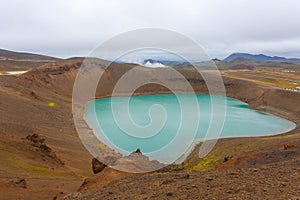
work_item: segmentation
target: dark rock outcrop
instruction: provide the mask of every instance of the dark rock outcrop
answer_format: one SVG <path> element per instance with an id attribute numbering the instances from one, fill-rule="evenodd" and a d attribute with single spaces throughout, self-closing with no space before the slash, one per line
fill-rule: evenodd
<path id="1" fill-rule="evenodd" d="M 102 171 L 106 167 L 110 167 L 119 171 L 127 172 L 132 173 L 141 173 L 153 171 L 156 171 L 164 167 L 165 167 L 165 165 L 156 160 L 150 160 L 147 156 L 142 154 L 141 150 L 138 147 L 138 149 L 127 156 L 121 156 L 120 154 L 101 156 L 92 159 L 92 169 L 94 173 L 95 174 L 96 174 Z"/>
<path id="2" fill-rule="evenodd" d="M 140 149 L 137 149 L 137 150 L 133 152 L 127 156 L 122 157 L 118 159 L 113 167 L 118 170 L 126 172 L 135 173 L 141 173 L 153 171 L 156 171 L 164 167 L 165 165 L 156 160 L 150 160 L 147 156 L 143 155 Z"/>
<path id="3" fill-rule="evenodd" d="M 92 169 L 94 174 L 96 174 L 102 171 L 107 165 L 106 165 L 101 162 L 96 158 L 93 158 L 92 161 Z"/>
<path id="4" fill-rule="evenodd" d="M 27 184 L 25 179 L 21 178 L 17 178 L 16 180 L 12 180 L 11 182 L 14 186 L 22 188 L 25 188 L 23 189 L 27 188 Z"/>
<path id="5" fill-rule="evenodd" d="M 59 159 L 56 154 L 50 147 L 46 145 L 45 140 L 45 139 L 40 137 L 38 134 L 34 133 L 35 134 L 31 134 L 27 135 L 26 139 L 30 142 L 31 145 L 39 149 L 45 154 L 49 157 L 53 159 L 57 162 L 62 165 L 64 165 L 64 162 Z"/>

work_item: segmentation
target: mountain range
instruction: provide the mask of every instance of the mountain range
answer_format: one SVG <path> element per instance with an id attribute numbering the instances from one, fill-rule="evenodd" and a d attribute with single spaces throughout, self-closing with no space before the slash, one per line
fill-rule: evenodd
<path id="1" fill-rule="evenodd" d="M 276 67 L 280 62 L 280 66 L 285 67 L 298 67 L 300 63 L 300 58 L 288 58 L 276 56 L 270 56 L 263 54 L 236 53 L 235 53 L 234 53 L 222 60 L 218 59 L 211 60 L 217 65 L 219 69 L 234 69 L 247 68 L 255 66 Z M 7 70 L 26 70 L 35 68 L 43 65 L 47 63 L 53 63 L 62 59 L 49 56 L 23 52 L 17 52 L 8 50 L 0 49 L 0 70 L 4 71 Z M 143 63 L 160 64 L 172 67 L 179 68 L 190 68 L 196 65 L 201 67 L 201 69 L 206 69 L 208 65 L 207 61 L 203 62 L 194 62 L 193 65 L 191 63 L 181 60 L 174 60 L 152 59 L 148 58 L 150 59 L 145 59 Z M 124 63 L 123 61 L 118 63 Z"/>
<path id="2" fill-rule="evenodd" d="M 226 62 L 231 62 L 237 59 L 241 58 L 254 61 L 269 62 L 280 62 L 293 63 L 300 62 L 300 59 L 296 58 L 288 58 L 276 56 L 270 56 L 262 54 L 258 54 L 240 53 L 234 53 L 222 60 Z"/>

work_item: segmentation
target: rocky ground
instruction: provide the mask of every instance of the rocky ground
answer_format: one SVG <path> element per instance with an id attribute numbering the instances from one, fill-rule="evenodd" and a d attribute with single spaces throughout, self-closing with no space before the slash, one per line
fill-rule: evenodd
<path id="1" fill-rule="evenodd" d="M 66 197 L 66 199 L 154 199 L 295 199 L 299 199 L 300 195 L 299 184 L 300 186 L 300 171 L 299 166 L 300 160 L 298 159 L 290 163 L 276 164 L 272 164 L 264 167 L 236 169 L 223 170 L 215 172 L 210 171 L 206 172 L 174 173 L 156 173 L 148 175 L 134 175 L 116 180 L 105 186 L 89 192 L 77 192 Z"/>
<path id="2" fill-rule="evenodd" d="M 125 174 L 109 168 L 85 180 L 78 192 L 69 195 L 64 198 L 69 199 L 176 199 L 299 199 L 300 195 L 300 190 L 299 186 L 300 180 L 300 139 L 299 134 L 291 134 L 272 137 L 248 138 L 241 138 L 220 140 L 215 148 L 206 158 L 201 160 L 197 156 L 198 151 L 196 149 L 182 165 L 173 166 L 151 174 Z"/>

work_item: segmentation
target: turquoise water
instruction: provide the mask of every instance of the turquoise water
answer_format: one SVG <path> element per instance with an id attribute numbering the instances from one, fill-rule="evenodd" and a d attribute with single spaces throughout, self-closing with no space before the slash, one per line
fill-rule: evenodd
<path id="1" fill-rule="evenodd" d="M 185 94 L 176 95 L 172 94 L 164 94 L 162 95 L 154 95 L 127 97 L 118 97 L 97 99 L 88 103 L 86 109 L 85 118 L 89 126 L 93 128 L 96 135 L 100 140 L 112 148 L 125 155 L 127 155 L 140 147 L 141 151 L 152 159 L 157 159 L 161 161 L 169 161 L 174 160 L 189 148 L 194 141 L 222 137 L 237 137 L 260 136 L 272 135 L 286 132 L 294 128 L 295 124 L 284 119 L 251 109 L 247 104 L 236 99 L 217 96 Z"/>

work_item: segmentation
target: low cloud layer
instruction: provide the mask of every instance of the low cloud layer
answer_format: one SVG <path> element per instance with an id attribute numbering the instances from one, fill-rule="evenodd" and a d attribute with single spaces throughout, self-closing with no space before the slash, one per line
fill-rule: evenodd
<path id="1" fill-rule="evenodd" d="M 115 35 L 127 31 L 134 29 L 149 27 L 170 29 L 186 35 L 203 46 L 211 57 L 223 58 L 233 52 L 265 53 L 271 55 L 275 55 L 291 57 L 300 57 L 300 28 L 299 24 L 300 18 L 299 10 L 300 6 L 300 1 L 296 0 L 261 1 L 257 0 L 231 0 L 221 1 L 215 0 L 197 1 L 189 0 L 181 1 L 161 0 L 146 1 L 130 0 L 126 1 L 82 0 L 49 0 L 44 1 L 32 0 L 5 0 L 1 2 L 0 23 L 0 48 L 41 53 L 62 57 L 79 56 L 87 56 L 97 45 Z"/>
<path id="2" fill-rule="evenodd" d="M 148 61 L 147 62 L 143 64 L 143 66 L 151 68 L 160 68 L 167 67 L 167 66 L 161 63 L 156 62 L 158 63 L 152 63 Z"/>

